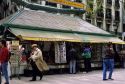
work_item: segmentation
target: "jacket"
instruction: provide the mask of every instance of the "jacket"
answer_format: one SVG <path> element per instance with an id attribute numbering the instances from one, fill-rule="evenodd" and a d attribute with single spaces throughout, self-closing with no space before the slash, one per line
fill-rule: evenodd
<path id="1" fill-rule="evenodd" d="M 8 51 L 7 47 L 3 47 L 5 48 L 1 48 L 0 51 L 0 61 L 1 63 L 8 62 L 9 58 L 9 49 Z"/>
<path id="2" fill-rule="evenodd" d="M 41 50 L 37 48 L 34 52 L 33 50 L 33 54 L 31 56 L 32 61 L 33 60 L 40 71 L 44 71 L 49 70 L 49 68 L 45 61 L 43 59 L 42 51 Z"/>

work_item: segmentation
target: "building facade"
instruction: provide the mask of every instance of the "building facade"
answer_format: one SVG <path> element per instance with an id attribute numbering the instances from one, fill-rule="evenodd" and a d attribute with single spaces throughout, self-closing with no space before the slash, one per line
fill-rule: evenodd
<path id="1" fill-rule="evenodd" d="M 82 15 L 75 13 L 77 14 L 71 14 L 71 16 L 78 16 L 83 19 L 107 31 L 115 34 L 119 34 L 120 38 L 121 36 L 121 35 L 124 29 L 123 26 L 123 16 L 124 0 L 70 0 L 73 1 L 78 2 L 86 4 L 86 6 L 88 6 L 92 9 L 92 13 L 87 13 Z M 67 6 L 59 4 L 49 2 L 41 0 L 29 0 L 27 1 L 31 2 L 35 3 L 33 2 L 40 4 L 44 6 L 51 6 L 56 7 L 60 9 L 61 8 L 67 8 L 76 9 L 73 7 Z"/>
<path id="2" fill-rule="evenodd" d="M 18 10 L 16 3 L 12 2 L 10 1 L 12 0 L 0 0 L 0 20 L 14 13 Z"/>

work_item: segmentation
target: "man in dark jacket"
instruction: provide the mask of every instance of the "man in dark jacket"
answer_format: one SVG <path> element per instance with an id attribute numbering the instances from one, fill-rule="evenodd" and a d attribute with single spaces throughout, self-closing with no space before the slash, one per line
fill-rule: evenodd
<path id="1" fill-rule="evenodd" d="M 110 43 L 106 45 L 108 46 L 105 47 L 105 52 L 104 50 L 105 54 L 105 57 L 103 59 L 103 80 L 107 80 L 106 77 L 107 73 L 106 75 L 106 72 L 109 71 L 109 74 L 108 79 L 113 80 L 115 79 L 112 79 L 112 75 L 114 67 L 114 52 L 113 47 L 111 43 Z"/>
<path id="2" fill-rule="evenodd" d="M 71 75 L 72 73 L 75 74 L 76 72 L 76 54 L 77 56 L 76 52 L 77 53 L 75 49 L 72 47 L 71 48 L 69 52 L 69 56 L 67 57 L 69 57 L 69 61 L 70 71 Z"/>

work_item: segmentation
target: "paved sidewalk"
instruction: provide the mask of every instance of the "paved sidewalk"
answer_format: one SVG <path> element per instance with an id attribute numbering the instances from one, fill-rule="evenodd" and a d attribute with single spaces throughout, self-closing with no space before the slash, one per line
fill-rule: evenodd
<path id="1" fill-rule="evenodd" d="M 125 84 L 125 69 L 115 69 L 114 73 L 113 74 L 113 78 L 116 80 L 111 80 L 103 81 L 102 78 L 102 71 L 100 70 L 101 71 L 96 70 L 89 73 L 82 73 L 82 72 L 75 74 L 65 74 L 49 75 L 45 75 L 41 81 L 40 80 L 33 82 L 28 81 L 32 78 L 30 77 L 22 77 L 21 80 L 16 79 L 18 78 L 13 78 L 10 82 L 10 84 Z"/>

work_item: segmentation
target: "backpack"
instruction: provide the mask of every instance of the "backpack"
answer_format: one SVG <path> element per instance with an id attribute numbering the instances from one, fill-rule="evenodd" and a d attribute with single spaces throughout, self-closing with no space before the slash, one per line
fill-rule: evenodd
<path id="1" fill-rule="evenodd" d="M 90 48 L 85 48 L 82 54 L 83 57 L 86 58 L 91 58 L 91 53 Z"/>

